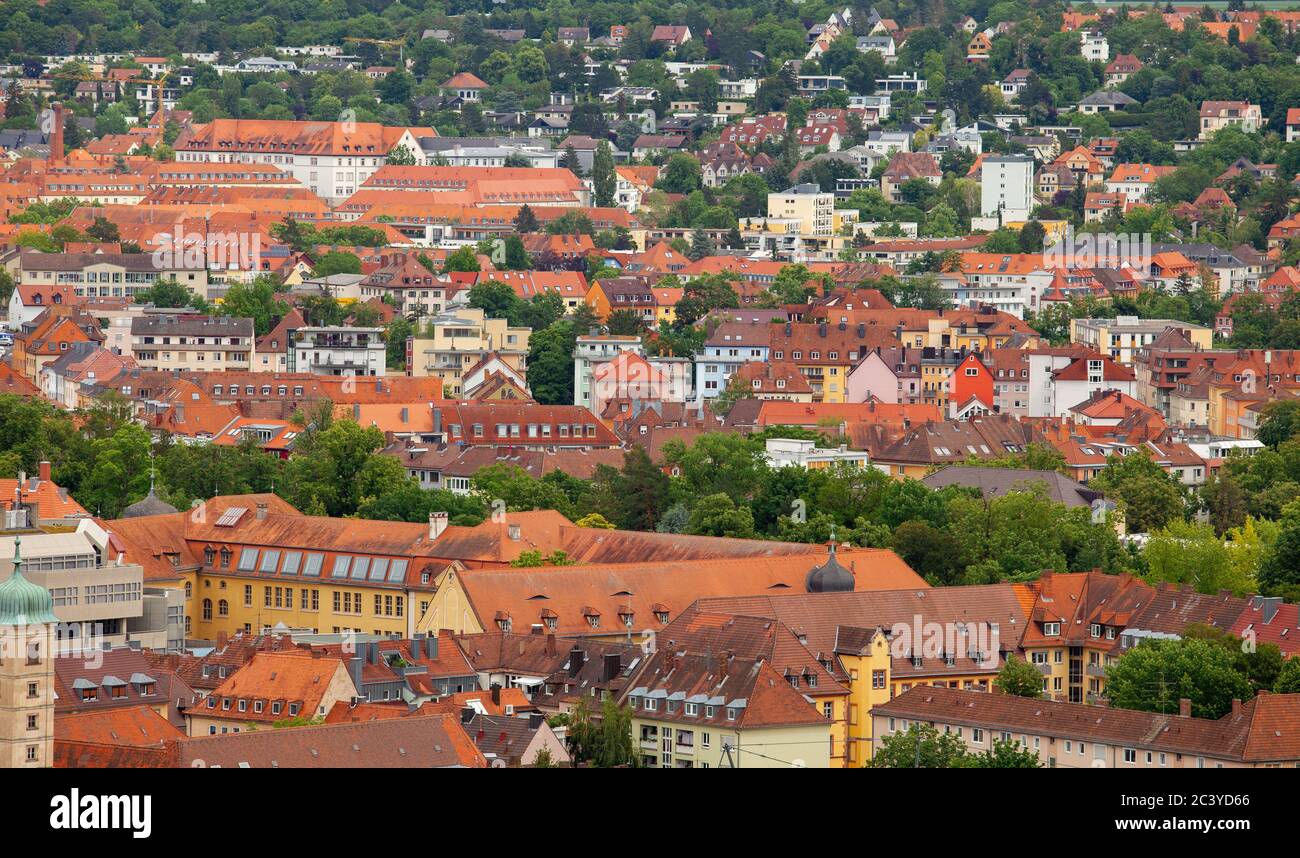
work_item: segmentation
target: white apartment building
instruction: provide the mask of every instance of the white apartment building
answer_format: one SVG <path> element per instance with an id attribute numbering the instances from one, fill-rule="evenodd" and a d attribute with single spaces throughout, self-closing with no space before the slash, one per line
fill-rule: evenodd
<path id="1" fill-rule="evenodd" d="M 1108 41 L 1102 33 L 1085 30 L 1081 34 L 1081 52 L 1085 60 L 1107 62 L 1110 58 L 1110 53 Z"/>
<path id="2" fill-rule="evenodd" d="M 288 372 L 309 372 L 319 375 L 332 375 L 383 376 L 386 371 L 386 345 L 382 339 L 383 327 L 360 327 L 332 326 L 328 327 L 305 327 L 294 330 L 288 349 Z"/>
<path id="3" fill-rule="evenodd" d="M 1034 204 L 1034 160 L 1031 156 L 1023 154 L 985 156 L 981 169 L 981 215 L 996 229 L 999 224 L 1027 221 Z"/>

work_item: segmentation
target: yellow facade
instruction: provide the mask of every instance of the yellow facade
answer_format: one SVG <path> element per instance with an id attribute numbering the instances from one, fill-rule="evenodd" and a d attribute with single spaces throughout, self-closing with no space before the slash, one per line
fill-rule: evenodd
<path id="1" fill-rule="evenodd" d="M 833 724 L 745 729 L 722 726 L 711 723 L 694 724 L 647 717 L 639 710 L 632 717 L 633 746 L 641 756 L 643 765 L 666 768 L 831 768 L 830 748 Z"/>
<path id="2" fill-rule="evenodd" d="M 327 577 L 316 579 L 276 579 L 270 576 L 249 576 L 211 570 L 201 570 L 193 574 L 186 602 L 186 635 L 203 639 L 214 639 L 220 631 L 230 635 L 240 631 L 256 633 L 281 623 L 291 629 L 309 629 L 322 634 L 352 631 L 365 634 L 412 636 L 420 607 L 432 598 L 432 590 L 424 591 L 363 586 L 363 582 L 333 582 Z"/>
<path id="3" fill-rule="evenodd" d="M 490 352 L 496 352 L 506 364 L 521 375 L 525 373 L 532 329 L 524 327 L 511 327 L 507 320 L 487 318 L 482 309 L 462 308 L 454 312 L 454 318 L 466 324 L 448 323 L 429 325 L 409 341 L 408 374 L 417 377 L 437 376 L 443 383 L 444 395 L 453 398 L 461 395 L 462 374 Z"/>

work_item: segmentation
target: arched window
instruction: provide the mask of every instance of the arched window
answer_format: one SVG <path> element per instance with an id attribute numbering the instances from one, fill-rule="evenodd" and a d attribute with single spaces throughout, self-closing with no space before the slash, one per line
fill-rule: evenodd
<path id="1" fill-rule="evenodd" d="M 212 601 L 209 599 L 204 599 L 202 605 L 202 615 L 204 620 L 212 620 Z"/>
<path id="2" fill-rule="evenodd" d="M 186 580 L 184 587 L 185 598 L 188 599 L 192 597 L 192 582 Z"/>
<path id="3" fill-rule="evenodd" d="M 218 602 L 218 615 L 224 617 L 229 617 L 229 608 L 227 600 L 223 599 Z"/>
<path id="4" fill-rule="evenodd" d="M 204 551 L 205 565 L 211 566 L 214 562 L 215 556 L 215 550 L 208 546 Z"/>

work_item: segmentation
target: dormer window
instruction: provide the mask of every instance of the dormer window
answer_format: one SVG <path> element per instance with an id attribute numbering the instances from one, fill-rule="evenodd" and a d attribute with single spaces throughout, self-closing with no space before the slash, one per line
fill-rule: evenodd
<path id="1" fill-rule="evenodd" d="M 1060 622 L 1049 622 L 1043 624 L 1043 635 L 1049 637 L 1055 637 L 1060 635 Z"/>

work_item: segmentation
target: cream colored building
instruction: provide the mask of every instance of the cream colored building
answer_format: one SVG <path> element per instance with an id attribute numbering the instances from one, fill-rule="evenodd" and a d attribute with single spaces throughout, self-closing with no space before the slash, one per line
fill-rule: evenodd
<path id="1" fill-rule="evenodd" d="M 131 353 L 142 369 L 192 371 L 252 370 L 256 350 L 253 319 L 247 318 L 170 314 L 139 317 L 131 319 Z"/>
<path id="2" fill-rule="evenodd" d="M 1070 326 L 1071 342 L 1085 345 L 1126 366 L 1131 366 L 1137 351 L 1151 343 L 1169 327 L 1175 327 L 1184 331 L 1194 346 L 1208 351 L 1212 346 L 1213 330 L 1208 327 L 1171 319 L 1140 319 L 1135 316 L 1119 316 L 1114 319 L 1072 319 Z"/>
<path id="3" fill-rule="evenodd" d="M 59 626 L 55 637 L 62 649 L 101 648 L 104 643 L 122 647 L 132 642 L 148 648 L 163 650 L 183 646 L 183 603 L 178 592 L 145 587 L 142 566 L 124 561 L 120 553 L 114 556 L 107 533 L 92 520 L 86 519 L 71 533 L 29 533 L 22 536 L 23 570 L 27 579 L 46 588 L 51 593 Z M 0 579 L 10 576 L 13 566 L 14 537 L 0 537 Z"/>
<path id="4" fill-rule="evenodd" d="M 460 308 L 451 313 L 428 319 L 417 335 L 407 340 L 407 374 L 418 377 L 436 376 L 442 380 L 444 395 L 450 399 L 462 395 L 462 378 L 465 372 L 494 351 L 509 366 L 521 375 L 525 375 L 531 328 L 511 327 L 506 319 L 487 318 L 483 310 L 475 308 Z"/>
<path id="5" fill-rule="evenodd" d="M 799 221 L 798 231 L 803 234 L 825 236 L 833 234 L 835 230 L 835 193 L 820 191 L 816 185 L 800 185 L 783 192 L 768 194 L 768 219 Z"/>

